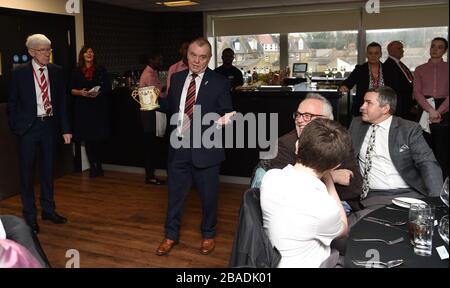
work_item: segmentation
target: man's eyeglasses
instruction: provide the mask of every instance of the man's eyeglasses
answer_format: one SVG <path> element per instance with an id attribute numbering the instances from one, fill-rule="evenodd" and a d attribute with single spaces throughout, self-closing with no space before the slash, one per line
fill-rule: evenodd
<path id="1" fill-rule="evenodd" d="M 50 48 L 48 48 L 36 49 L 32 48 L 31 49 L 41 54 L 50 53 L 54 50 Z"/>
<path id="2" fill-rule="evenodd" d="M 293 113 L 293 119 L 295 120 L 300 117 L 305 121 L 311 121 L 313 119 L 317 117 L 324 117 L 323 115 L 308 113 L 302 113 L 297 111 Z"/>

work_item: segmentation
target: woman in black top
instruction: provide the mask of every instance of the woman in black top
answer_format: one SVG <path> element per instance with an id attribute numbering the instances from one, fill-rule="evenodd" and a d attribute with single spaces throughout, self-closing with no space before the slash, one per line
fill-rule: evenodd
<path id="1" fill-rule="evenodd" d="M 71 93 L 74 97 L 74 140 L 80 142 L 84 142 L 85 147 L 90 166 L 90 177 L 103 176 L 102 162 L 101 156 L 102 142 L 109 136 L 108 104 L 108 100 L 111 90 L 111 81 L 105 68 L 97 65 L 95 59 L 95 55 L 92 47 L 84 46 L 80 51 L 78 59 L 78 64 L 72 74 L 70 88 Z"/>
<path id="2" fill-rule="evenodd" d="M 360 65 L 356 65 L 354 69 L 346 80 L 342 84 L 338 91 L 345 93 L 352 89 L 354 85 L 357 85 L 356 94 L 353 100 L 352 111 L 353 116 L 357 116 L 361 115 L 359 110 L 364 102 L 364 95 L 368 89 L 384 86 L 384 82 L 382 64 L 380 61 L 382 54 L 382 50 L 380 44 L 373 42 L 367 46 L 366 55 L 368 61 Z"/>

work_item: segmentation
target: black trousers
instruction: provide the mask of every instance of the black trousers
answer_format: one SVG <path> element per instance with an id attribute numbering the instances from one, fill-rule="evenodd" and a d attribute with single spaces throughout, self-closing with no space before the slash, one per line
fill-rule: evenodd
<path id="1" fill-rule="evenodd" d="M 34 172 L 36 156 L 39 152 L 41 166 L 40 169 L 40 181 L 41 191 L 40 200 L 43 211 L 49 214 L 53 213 L 55 209 L 53 179 L 53 173 L 55 146 L 55 122 L 54 118 L 43 121 L 36 119 L 33 125 L 23 136 L 19 137 L 20 183 L 21 198 L 23 206 L 23 214 L 25 218 L 35 222 L 37 212 L 35 204 L 34 183 Z"/>
<path id="2" fill-rule="evenodd" d="M 93 164 L 101 164 L 103 159 L 102 155 L 103 141 L 93 140 L 88 140 L 84 142 L 85 144 L 85 148 L 88 160 L 92 167 Z"/>
<path id="3" fill-rule="evenodd" d="M 197 168 L 192 163 L 191 154 L 191 150 L 182 148 L 177 151 L 177 157 L 168 163 L 168 188 L 169 192 L 168 199 L 168 211 L 165 226 L 166 234 L 166 238 L 178 241 L 181 221 L 185 206 L 186 199 L 192 186 L 192 182 L 195 182 L 200 198 L 203 212 L 202 216 L 201 231 L 204 239 L 215 238 L 217 218 L 217 213 L 219 180 L 220 164 L 206 168 Z"/>
<path id="4" fill-rule="evenodd" d="M 144 161 L 146 178 L 150 179 L 155 177 L 155 163 L 156 153 L 156 149 L 155 151 L 157 138 L 154 132 L 145 132 L 144 135 L 144 151 L 145 157 Z"/>
<path id="5" fill-rule="evenodd" d="M 50 267 L 49 262 L 43 250 L 37 237 L 31 230 L 24 220 L 15 216 L 9 215 L 1 215 L 0 218 L 4 227 L 6 234 L 6 238 L 20 244 L 21 245 L 28 249 L 28 250 L 40 263 L 44 267 Z"/>

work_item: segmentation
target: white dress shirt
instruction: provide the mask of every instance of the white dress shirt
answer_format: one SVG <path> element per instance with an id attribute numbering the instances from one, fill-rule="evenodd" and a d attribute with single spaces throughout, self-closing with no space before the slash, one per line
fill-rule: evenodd
<path id="1" fill-rule="evenodd" d="M 181 131 L 183 126 L 185 103 L 189 86 L 192 79 L 192 73 L 190 70 L 186 79 L 183 88 L 180 101 L 179 111 L 179 115 L 177 125 L 177 135 L 181 136 L 182 135 Z M 197 76 L 195 79 L 196 84 L 196 88 L 195 99 L 197 99 L 197 97 L 204 74 L 204 72 L 200 72 L 202 73 L 197 74 Z"/>
<path id="2" fill-rule="evenodd" d="M 324 183 L 317 177 L 296 169 L 291 164 L 282 169 L 272 169 L 265 174 L 262 181 L 260 199 L 262 211 L 264 228 L 272 244 L 280 251 L 282 258 L 278 267 L 306 267 L 317 268 L 331 253 L 330 245 L 331 241 L 342 233 L 344 227 L 340 216 L 338 204 L 329 194 Z"/>
<path id="3" fill-rule="evenodd" d="M 42 96 L 42 92 L 40 86 L 41 73 L 40 68 L 44 68 L 43 72 L 45 76 L 47 82 L 48 92 L 49 101 L 51 102 L 50 83 L 48 74 L 48 70 L 47 66 L 40 66 L 33 58 L 32 62 L 32 66 L 34 70 L 33 77 L 35 85 L 36 96 L 37 106 L 37 116 L 45 116 L 46 112 L 44 108 Z"/>
<path id="4" fill-rule="evenodd" d="M 409 186 L 402 178 L 393 164 L 389 151 L 389 132 L 393 117 L 391 116 L 379 124 L 375 132 L 375 145 L 374 150 L 372 153 L 372 166 L 369 175 L 369 185 L 370 189 L 376 189 L 387 190 L 403 188 L 409 188 Z M 358 156 L 358 160 L 361 172 L 363 173 L 365 165 L 365 161 L 368 143 L 373 129 L 371 125 L 366 134 Z"/>

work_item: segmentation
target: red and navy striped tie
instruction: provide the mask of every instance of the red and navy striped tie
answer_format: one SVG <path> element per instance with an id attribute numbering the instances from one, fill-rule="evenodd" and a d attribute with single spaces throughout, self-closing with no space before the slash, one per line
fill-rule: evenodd
<path id="1" fill-rule="evenodd" d="M 190 84 L 188 88 L 187 94 L 185 102 L 184 114 L 182 130 L 182 134 L 183 134 L 187 131 L 188 131 L 191 125 L 192 118 L 194 105 L 195 104 L 196 86 L 195 78 L 199 75 L 196 74 L 192 74 L 191 76 L 192 78 Z"/>
<path id="2" fill-rule="evenodd" d="M 44 72 L 44 68 L 39 68 L 40 72 L 40 82 L 41 82 L 40 86 L 42 95 L 43 105 L 47 115 L 51 115 L 52 113 L 52 105 L 49 98 L 48 91 L 48 87 Z"/>

